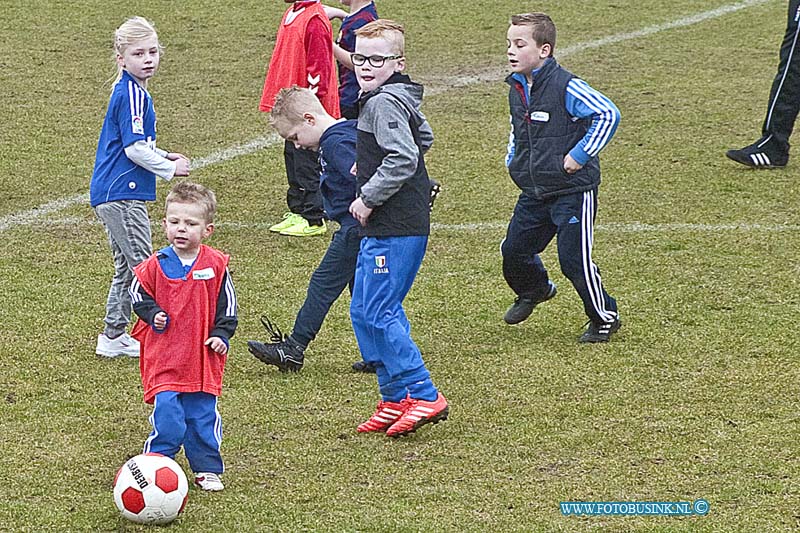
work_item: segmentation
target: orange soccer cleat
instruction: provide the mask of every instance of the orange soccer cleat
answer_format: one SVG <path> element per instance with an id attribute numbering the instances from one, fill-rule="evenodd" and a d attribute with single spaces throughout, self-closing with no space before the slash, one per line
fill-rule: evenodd
<path id="1" fill-rule="evenodd" d="M 372 432 L 384 432 L 398 420 L 404 412 L 405 404 L 401 403 L 381 401 L 378 404 L 376 412 L 365 422 L 358 426 L 357 431 L 361 433 Z"/>
<path id="2" fill-rule="evenodd" d="M 436 400 L 432 402 L 418 399 L 408 398 L 403 400 L 400 404 L 404 404 L 403 413 L 399 420 L 389 427 L 386 431 L 387 436 L 393 437 L 397 437 L 409 434 L 414 432 L 420 427 L 428 423 L 437 423 L 448 418 L 449 408 L 447 401 L 443 395 L 439 392 Z"/>

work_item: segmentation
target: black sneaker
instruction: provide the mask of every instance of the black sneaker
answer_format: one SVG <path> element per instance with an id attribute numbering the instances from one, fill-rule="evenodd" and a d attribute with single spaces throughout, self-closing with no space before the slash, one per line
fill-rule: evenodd
<path id="1" fill-rule="evenodd" d="M 774 140 L 773 136 L 769 135 L 760 139 L 754 143 L 741 149 L 735 150 L 728 150 L 725 155 L 734 161 L 752 168 L 765 169 L 783 168 L 787 165 L 789 154 L 789 146 L 780 146 L 778 142 Z"/>
<path id="2" fill-rule="evenodd" d="M 376 373 L 376 368 L 375 363 L 369 362 L 361 360 L 363 361 L 358 361 L 352 364 L 353 371 L 363 373 Z"/>
<path id="3" fill-rule="evenodd" d="M 621 322 L 618 316 L 613 322 L 608 322 L 596 323 L 592 321 L 589 321 L 587 330 L 582 334 L 578 340 L 579 343 L 593 343 L 608 342 L 611 336 L 621 328 Z"/>
<path id="4" fill-rule="evenodd" d="M 432 211 L 435 201 L 441 191 L 441 185 L 436 179 L 429 178 L 430 186 L 430 192 L 429 207 L 430 211 Z"/>
<path id="5" fill-rule="evenodd" d="M 293 340 L 291 336 L 283 335 L 281 331 L 266 317 L 262 317 L 261 321 L 267 331 L 270 335 L 270 342 L 265 344 L 257 341 L 248 341 L 248 350 L 257 358 L 265 364 L 277 366 L 281 372 L 297 372 L 301 370 L 304 360 L 304 347 Z"/>
<path id="6" fill-rule="evenodd" d="M 510 325 L 517 324 L 527 319 L 537 305 L 551 299 L 556 295 L 557 291 L 556 285 L 552 281 L 548 281 L 550 287 L 548 293 L 543 297 L 539 299 L 526 298 L 522 297 L 517 297 L 512 305 L 509 307 L 504 316 L 504 321 Z"/>

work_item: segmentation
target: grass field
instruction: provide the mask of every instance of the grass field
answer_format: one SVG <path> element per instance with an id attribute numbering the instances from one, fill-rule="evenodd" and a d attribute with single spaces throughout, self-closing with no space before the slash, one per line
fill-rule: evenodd
<path id="1" fill-rule="evenodd" d="M 452 403 L 450 420 L 398 441 L 354 432 L 378 401 L 374 378 L 349 372 L 358 355 L 348 316 L 349 297 L 337 302 L 299 375 L 284 375 L 252 358 L 245 340 L 265 337 L 257 318 L 266 313 L 288 330 L 328 239 L 284 239 L 266 231 L 285 210 L 282 153 L 257 105 L 283 2 L 144 1 L 72 2 L 8 0 L 0 13 L 0 296 L 0 531 L 145 531 L 119 517 L 111 493 L 113 475 L 126 458 L 137 453 L 150 429 L 135 360 L 100 360 L 93 352 L 113 268 L 105 237 L 85 199 L 112 75 L 110 35 L 127 16 L 141 14 L 155 21 L 166 52 L 150 88 L 158 110 L 159 146 L 188 154 L 196 162 L 192 178 L 216 189 L 220 203 L 218 230 L 209 243 L 230 253 L 240 306 L 240 326 L 232 345 L 220 407 L 225 426 L 226 491 L 211 495 L 192 489 L 186 513 L 169 528 L 175 531 L 788 531 L 800 528 L 798 316 L 800 309 L 800 192 L 795 159 L 782 171 L 752 172 L 724 159 L 724 150 L 751 143 L 759 133 L 786 19 L 786 3 L 775 0 L 565 1 L 472 0 L 454 5 L 450 0 L 379 0 L 379 13 L 407 23 L 409 73 L 428 87 L 424 109 L 437 137 L 427 162 L 446 190 L 437 202 L 429 251 L 405 307 L 433 378 Z M 561 292 L 523 324 L 510 328 L 500 317 L 514 297 L 502 279 L 499 245 L 517 193 L 501 164 L 508 136 L 505 36 L 509 15 L 534 9 L 548 11 L 560 27 L 556 54 L 563 64 L 614 100 L 624 116 L 619 131 L 602 155 L 603 173 L 594 255 L 608 289 L 619 301 L 624 327 L 609 345 L 583 346 L 575 342 L 584 322 L 580 301 L 558 269 L 554 247 L 543 255 Z M 562 517 L 560 501 L 693 501 L 703 497 L 711 506 L 706 517 Z M 159 221 L 167 185 L 161 183 L 150 217 Z M 156 227 L 153 245 L 163 246 L 164 236 Z"/>

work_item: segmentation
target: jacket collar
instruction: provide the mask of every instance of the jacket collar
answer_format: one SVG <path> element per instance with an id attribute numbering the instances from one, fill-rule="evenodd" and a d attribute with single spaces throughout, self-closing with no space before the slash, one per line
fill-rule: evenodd
<path id="1" fill-rule="evenodd" d="M 549 57 L 541 67 L 532 71 L 532 76 L 534 83 L 547 77 L 558 67 L 558 63 L 554 57 Z M 529 88 L 526 76 L 520 73 L 513 73 L 506 77 L 506 82 L 511 85 L 515 83 L 526 88 L 526 93 Z"/>

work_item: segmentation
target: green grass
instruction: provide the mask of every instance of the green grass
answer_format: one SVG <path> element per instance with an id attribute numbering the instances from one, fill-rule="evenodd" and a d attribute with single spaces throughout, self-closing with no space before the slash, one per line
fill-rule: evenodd
<path id="1" fill-rule="evenodd" d="M 231 254 L 241 313 L 219 405 L 225 424 L 226 491 L 211 495 L 192 489 L 187 509 L 171 530 L 472 531 L 786 531 L 798 529 L 800 372 L 795 322 L 800 310 L 797 225 L 800 209 L 795 160 L 782 172 L 750 172 L 724 159 L 724 150 L 750 143 L 759 130 L 785 21 L 785 3 L 771 1 L 700 23 L 569 55 L 561 62 L 616 101 L 624 117 L 616 138 L 602 155 L 603 173 L 594 255 L 609 290 L 618 298 L 625 326 L 610 345 L 581 347 L 574 342 L 585 320 L 580 301 L 557 267 L 554 246 L 543 255 L 560 292 L 521 326 L 507 327 L 500 318 L 513 296 L 503 282 L 498 247 L 517 194 L 502 164 L 508 129 L 506 87 L 501 79 L 447 90 L 449 79 L 503 68 L 507 18 L 535 6 L 516 0 L 463 2 L 398 0 L 377 5 L 381 14 L 407 23 L 410 73 L 430 89 L 424 107 L 436 134 L 428 168 L 446 187 L 437 203 L 429 251 L 405 308 L 434 379 L 452 403 L 450 420 L 398 441 L 354 432 L 378 401 L 374 378 L 348 372 L 358 355 L 345 296 L 333 308 L 299 375 L 282 375 L 247 354 L 245 340 L 264 337 L 258 318 L 263 312 L 288 330 L 328 239 L 283 239 L 265 230 L 285 210 L 282 154 L 277 146 L 197 170 L 192 177 L 216 189 L 220 202 L 219 227 L 210 243 Z M 142 1 L 72 3 L 10 1 L 0 14 L 0 192 L 0 218 L 86 192 L 112 73 L 108 40 L 125 16 L 141 14 L 155 20 L 167 53 L 151 88 L 159 114 L 159 145 L 200 158 L 271 133 L 256 107 L 283 2 Z M 135 360 L 100 360 L 93 353 L 112 269 L 104 234 L 87 205 L 79 203 L 33 223 L 6 228 L 0 253 L 0 474 L 0 531 L 144 531 L 118 516 L 111 493 L 112 476 L 128 456 L 138 453 L 149 429 Z M 666 22 L 724 5 L 724 0 L 572 2 L 554 0 L 534 7 L 551 13 L 559 27 L 559 48 Z M 706 517 L 563 517 L 558 501 L 689 501 L 707 499 L 712 509 Z M 160 219 L 166 186 L 162 182 L 150 216 Z M 154 245 L 165 241 L 156 229 Z"/>

